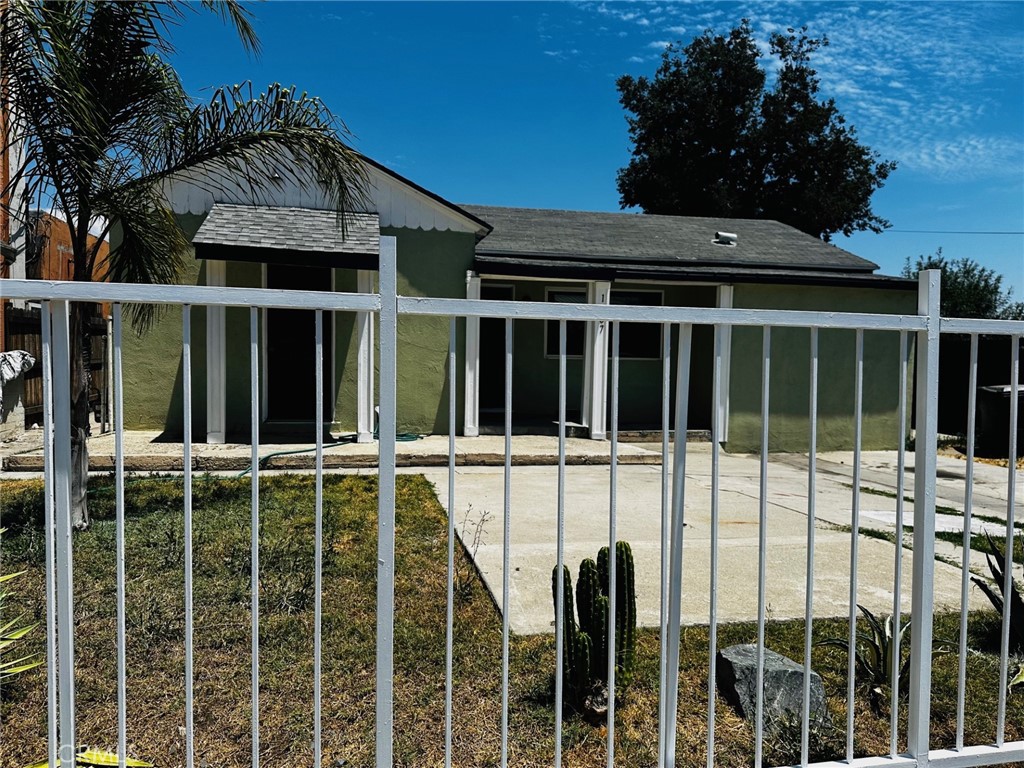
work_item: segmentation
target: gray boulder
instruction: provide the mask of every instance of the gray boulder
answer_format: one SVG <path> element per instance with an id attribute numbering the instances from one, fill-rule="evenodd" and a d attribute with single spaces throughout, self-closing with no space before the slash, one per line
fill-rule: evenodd
<path id="1" fill-rule="evenodd" d="M 804 672 L 803 666 L 788 658 L 765 648 L 764 655 L 764 720 L 765 724 L 789 722 L 802 717 Z M 753 721 L 756 715 L 757 669 L 757 644 L 744 644 L 728 647 L 718 653 L 716 681 L 719 693 L 749 721 Z M 810 716 L 812 722 L 821 722 L 826 714 L 824 689 L 820 676 L 812 670 L 810 684 Z"/>

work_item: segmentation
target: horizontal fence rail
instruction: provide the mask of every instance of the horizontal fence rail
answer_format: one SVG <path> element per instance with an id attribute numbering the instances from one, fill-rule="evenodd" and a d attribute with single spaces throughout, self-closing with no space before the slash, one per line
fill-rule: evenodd
<path id="1" fill-rule="evenodd" d="M 681 701 L 695 692 L 680 690 L 683 611 L 692 599 L 688 580 L 702 567 L 694 562 L 702 491 L 709 491 L 708 555 L 707 672 L 699 763 L 717 766 L 725 704 L 717 692 L 723 591 L 738 588 L 756 596 L 755 703 L 750 722 L 750 765 L 769 766 L 769 740 L 778 738 L 765 695 L 766 657 L 772 643 L 772 549 L 779 526 L 772 449 L 778 415 L 772 404 L 778 390 L 800 379 L 807 390 L 806 496 L 791 505 L 807 516 L 788 580 L 802 584 L 801 679 L 796 727 L 786 735 L 799 766 L 874 768 L 924 766 L 959 768 L 1024 762 L 1024 741 L 1008 738 L 1009 688 L 1014 669 L 1011 600 L 1004 600 L 999 628 L 995 725 L 988 743 L 967 743 L 971 577 L 981 562 L 972 533 L 978 492 L 975 474 L 978 335 L 1007 336 L 1012 350 L 1004 370 L 1010 386 L 1005 521 L 1000 542 L 1006 553 L 1023 534 L 1017 496 L 1019 350 L 1024 322 L 940 319 L 938 272 L 922 273 L 917 315 L 568 304 L 398 296 L 394 240 L 383 238 L 379 294 L 183 286 L 148 286 L 3 280 L 2 297 L 42 302 L 44 409 L 46 678 L 49 766 L 71 763 L 79 742 L 76 696 L 73 535 L 70 520 L 73 465 L 70 447 L 69 302 L 113 302 L 113 410 L 116 448 L 115 501 L 117 764 L 122 766 L 133 738 L 126 649 L 134 642 L 125 609 L 131 565 L 125 542 L 124 402 L 131 399 L 122 358 L 121 305 L 141 303 L 183 307 L 248 307 L 251 456 L 248 545 L 249 668 L 247 686 L 251 766 L 267 765 L 265 708 L 275 706 L 261 695 L 266 634 L 274 622 L 261 622 L 261 553 L 266 545 L 260 483 L 262 321 L 268 309 L 310 310 L 315 318 L 312 338 L 294 340 L 314 348 L 315 384 L 307 395 L 322 409 L 330 313 L 375 313 L 380 353 L 375 590 L 375 697 L 358 716 L 373 720 L 373 761 L 378 768 L 396 764 L 396 706 L 409 706 L 396 692 L 396 542 L 403 535 L 396 523 L 396 455 L 399 318 L 404 315 L 448 318 L 446 409 L 451 426 L 459 414 L 460 321 L 502 320 L 504 458 L 498 547 L 502 573 L 491 594 L 500 595 L 500 695 L 493 726 L 501 741 L 492 758 L 503 768 L 519 763 L 514 634 L 510 622 L 520 544 L 514 533 L 525 503 L 515 494 L 512 442 L 517 320 L 548 320 L 557 322 L 557 450 L 550 529 L 554 570 L 550 662 L 553 678 L 550 758 L 556 766 L 575 764 L 576 756 L 566 750 L 571 698 L 578 695 L 570 670 L 580 641 L 567 582 L 570 476 L 568 465 L 568 323 L 586 321 L 590 353 L 608 356 L 609 453 L 607 511 L 595 508 L 590 525 L 609 551 L 604 657 L 591 662 L 607 682 L 601 758 L 607 767 L 638 764 L 623 744 L 622 703 L 615 694 L 625 630 L 613 620 L 631 597 L 620 589 L 618 547 L 626 506 L 620 430 L 624 323 L 658 324 L 662 354 L 657 368 L 661 432 L 657 575 L 658 639 L 656 750 L 658 768 L 697 764 L 679 762 Z M 896 352 L 887 359 L 901 447 L 914 411 L 916 430 L 914 451 L 896 451 L 892 580 L 882 590 L 896 628 L 885 664 L 895 705 L 882 718 L 885 744 L 878 755 L 858 757 L 858 704 L 868 684 L 855 651 L 867 626 L 856 605 L 873 575 L 863 567 L 866 398 L 872 389 L 864 338 L 885 333 Z M 842 530 L 844 583 L 845 675 L 832 724 L 842 744 L 833 760 L 813 762 L 822 723 L 813 712 L 811 680 L 815 620 L 825 615 L 817 597 L 823 568 L 840 568 L 821 554 L 826 497 L 819 495 L 819 422 L 828 388 L 840 385 L 823 370 L 825 330 L 850 330 L 846 387 L 851 391 L 851 488 L 841 503 L 851 525 Z M 933 735 L 933 597 L 937 564 L 939 341 L 950 333 L 970 336 L 964 482 L 956 643 L 955 739 L 939 744 Z M 757 479 L 745 477 L 757 550 L 750 583 L 738 585 L 723 564 L 726 551 L 723 469 L 721 399 L 727 396 L 728 333 L 739 328 L 757 329 L 757 380 L 743 382 L 758 409 Z M 203 592 L 194 586 L 193 381 L 193 312 L 182 310 L 183 534 L 182 760 L 188 768 L 208 764 L 196 737 L 200 674 L 194 624 Z M 324 745 L 332 725 L 325 714 L 325 553 L 330 552 L 324 506 L 324 433 L 315 428 L 312 584 L 312 688 L 308 709 L 309 757 L 315 768 L 335 764 Z M 471 554 L 455 518 L 461 480 L 456 471 L 455 428 L 448 435 L 444 602 L 443 713 L 437 735 L 446 768 L 459 763 L 457 644 L 460 631 L 456 602 L 457 540 Z M 698 368 L 696 333 L 709 328 L 712 403 L 709 475 L 702 490 L 685 437 L 691 422 L 691 372 Z M 808 329 L 800 370 L 779 387 L 788 352 L 778 330 Z M 1008 556 L 997 590 L 1009 596 L 1019 569 Z M 913 455 L 913 498 L 905 498 L 906 456 Z M 904 528 L 905 505 L 912 504 L 913 521 Z M 899 629 L 909 621 L 909 640 Z"/>

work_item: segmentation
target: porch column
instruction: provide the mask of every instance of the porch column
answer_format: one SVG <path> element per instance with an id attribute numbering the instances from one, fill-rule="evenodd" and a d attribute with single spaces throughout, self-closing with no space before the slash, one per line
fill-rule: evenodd
<path id="1" fill-rule="evenodd" d="M 606 440 L 609 323 L 603 322 L 587 322 L 584 355 L 583 398 L 581 417 L 585 426 L 589 427 L 590 438 L 596 440 Z M 587 295 L 588 304 L 610 304 L 610 281 L 595 281 L 588 284 Z"/>
<path id="2" fill-rule="evenodd" d="M 717 329 L 719 347 L 722 356 L 721 379 L 719 390 L 719 401 L 715 405 L 715 417 L 717 421 L 717 438 L 720 444 L 728 441 L 729 410 L 729 393 L 731 350 L 731 327 L 722 326 Z M 733 308 L 733 285 L 720 285 L 717 289 L 717 307 L 722 308 Z"/>
<path id="3" fill-rule="evenodd" d="M 225 443 L 226 421 L 226 308 L 222 306 L 206 306 L 206 362 L 207 396 L 207 444 L 221 444 Z M 226 286 L 226 262 L 218 260 L 206 260 L 206 284 L 210 286 Z"/>
<path id="4" fill-rule="evenodd" d="M 480 321 L 479 317 L 466 317 L 465 383 L 464 410 L 464 425 L 463 436 L 479 436 L 479 385 Z M 481 278 L 472 271 L 466 271 L 466 299 L 479 299 L 481 295 Z"/>
<path id="5" fill-rule="evenodd" d="M 372 443 L 375 425 L 374 394 L 374 343 L 373 314 L 369 312 L 359 312 L 356 317 L 357 345 L 357 443 Z M 373 293 L 373 280 L 374 272 L 370 270 L 357 270 L 357 292 L 366 294 Z"/>

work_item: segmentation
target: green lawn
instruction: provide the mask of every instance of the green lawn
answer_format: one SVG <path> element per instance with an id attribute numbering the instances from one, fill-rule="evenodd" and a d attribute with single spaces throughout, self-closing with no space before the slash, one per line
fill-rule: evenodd
<path id="1" fill-rule="evenodd" d="M 214 768 L 250 765 L 249 480 L 201 479 L 194 482 L 196 762 Z M 133 754 L 166 768 L 184 764 L 182 481 L 138 479 L 128 485 L 127 511 L 129 740 Z M 312 732 L 313 544 L 313 478 L 308 476 L 279 476 L 261 480 L 261 741 L 263 766 L 310 765 Z M 323 743 L 327 766 L 371 766 L 374 750 L 376 478 L 368 476 L 330 476 L 325 479 Z M 446 519 L 425 479 L 404 475 L 398 481 L 395 646 L 395 763 L 402 766 L 438 766 L 444 762 L 444 710 Z M 93 528 L 75 536 L 76 649 L 79 741 L 104 748 L 116 746 L 115 535 L 111 481 L 103 478 L 90 486 Z M 454 764 L 490 766 L 500 763 L 501 621 L 492 602 L 460 550 L 460 569 L 469 582 L 456 606 Z M 553 749 L 553 637 L 512 637 L 510 763 L 519 766 L 550 766 Z M 28 569 L 11 604 L 42 620 L 41 483 L 4 480 L 0 523 L 12 529 L 3 539 L 3 571 Z M 636 680 L 618 705 L 617 764 L 649 767 L 657 762 L 658 633 L 640 631 Z M 0 705 L 0 766 L 22 766 L 45 755 L 46 711 L 44 671 L 38 668 L 4 688 Z M 678 761 L 685 766 L 705 765 L 708 628 L 687 626 L 682 633 Z M 971 616 L 970 647 L 967 743 L 988 743 L 994 739 L 998 660 L 992 653 L 1000 619 L 992 610 Z M 823 675 L 833 723 L 817 740 L 817 757 L 841 757 L 845 742 L 846 655 L 840 649 L 816 648 L 813 667 Z M 936 747 L 953 746 L 957 657 L 936 656 L 933 732 Z M 752 730 L 719 699 L 716 725 L 718 766 L 751 764 Z M 566 766 L 605 765 L 605 730 L 567 716 L 563 752 Z M 856 743 L 858 755 L 888 752 L 888 716 L 872 713 L 866 694 L 858 696 Z M 803 623 L 771 622 L 767 645 L 793 658 L 802 659 Z M 1024 739 L 1024 689 L 1009 697 L 1007 740 Z M 767 758 L 780 763 L 798 758 L 799 739 L 784 735 L 769 740 Z M 753 641 L 757 628 L 746 624 L 719 627 L 719 645 Z M 816 621 L 816 638 L 846 636 L 844 621 Z M 957 616 L 939 616 L 935 635 L 956 640 Z M 26 650 L 43 650 L 42 625 L 26 639 Z"/>

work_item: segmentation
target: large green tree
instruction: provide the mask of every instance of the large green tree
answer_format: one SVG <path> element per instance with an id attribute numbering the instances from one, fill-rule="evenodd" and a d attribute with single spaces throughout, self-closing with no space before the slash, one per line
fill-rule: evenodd
<path id="1" fill-rule="evenodd" d="M 175 283 L 190 255 L 190 245 L 160 193 L 169 177 L 196 170 L 225 169 L 227 173 L 204 173 L 196 177 L 209 187 L 241 185 L 255 190 L 313 173 L 340 211 L 360 197 L 366 180 L 358 154 L 346 143 L 347 131 L 319 100 L 277 84 L 255 95 L 247 84 L 218 90 L 206 104 L 190 99 L 169 60 L 174 52 L 170 29 L 195 11 L 212 11 L 232 26 L 248 51 L 259 51 L 249 12 L 235 0 L 206 0 L 199 5 L 171 2 L 9 0 L 0 19 L 1 64 L 11 111 L 11 127 L 3 148 L 20 145 L 21 166 L 15 170 L 8 190 L 23 184 L 30 198 L 53 206 L 66 221 L 73 245 L 74 280 L 92 280 L 100 241 L 89 244 L 89 227 L 116 231 L 107 271 L 114 282 Z M 74 305 L 71 317 L 72 363 L 72 515 L 76 528 L 88 526 L 85 484 L 87 475 L 88 381 L 82 352 L 85 306 Z M 145 307 L 136 307 L 132 319 L 143 328 L 152 315 Z"/>
<path id="2" fill-rule="evenodd" d="M 624 76 L 617 81 L 621 105 L 626 109 L 633 157 L 619 172 L 617 182 L 622 207 L 639 207 L 648 213 L 700 216 L 776 219 L 827 241 L 836 233 L 850 234 L 860 230 L 882 231 L 890 223 L 873 213 L 869 199 L 896 167 L 859 142 L 832 99 L 821 98 L 819 78 L 811 65 L 811 55 L 829 43 L 826 38 L 810 38 L 804 29 L 771 35 L 769 55 L 778 61 L 777 74 L 771 84 L 759 61 L 760 53 L 747 20 L 723 36 L 708 30 L 684 47 L 669 45 L 653 78 Z"/>
<path id="3" fill-rule="evenodd" d="M 937 248 L 935 255 L 919 256 L 913 264 L 907 258 L 902 273 L 904 277 L 915 278 L 920 270 L 937 269 L 941 271 L 940 314 L 945 317 L 980 319 L 1001 319 L 1024 320 L 1024 302 L 1012 301 L 1012 287 L 1004 290 L 1002 286 L 1003 276 L 969 258 L 947 259 L 942 252 L 942 248 Z"/>

